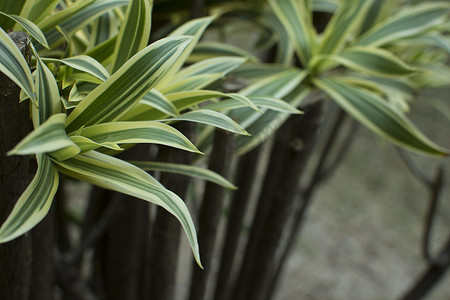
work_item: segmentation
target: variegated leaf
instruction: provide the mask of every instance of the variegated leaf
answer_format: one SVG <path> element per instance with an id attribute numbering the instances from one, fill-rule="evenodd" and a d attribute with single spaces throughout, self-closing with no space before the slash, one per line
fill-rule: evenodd
<path id="1" fill-rule="evenodd" d="M 74 144 L 66 134 L 64 125 L 66 117 L 66 115 L 62 113 L 51 116 L 51 117 L 45 122 L 30 133 L 10 151 L 7 153 L 10 155 L 23 155 L 39 153 L 45 153 L 55 151 L 69 146 L 73 146 Z"/>
<path id="2" fill-rule="evenodd" d="M 107 80 L 86 96 L 71 113 L 68 117 L 66 123 L 67 131 L 71 132 L 85 126 L 117 120 L 129 110 L 146 94 L 153 88 L 156 83 L 166 72 L 177 59 L 180 54 L 191 39 L 187 37 L 173 37 L 160 40 L 145 48 L 129 60 L 116 72 Z"/>
<path id="3" fill-rule="evenodd" d="M 6 14 L 1 11 L 0 10 L 0 14 L 9 18 L 13 20 L 19 24 L 34 38 L 42 45 L 47 48 L 49 48 L 48 44 L 44 35 L 38 27 L 34 23 L 27 19 L 20 16 Z"/>
<path id="4" fill-rule="evenodd" d="M 0 30 L 0 71 L 2 72 L 18 85 L 32 100 L 36 99 L 34 92 L 34 85 L 29 67 L 22 54 L 18 49 L 14 42 L 11 39 L 4 31 L 1 27 Z"/>
<path id="5" fill-rule="evenodd" d="M 107 70 L 97 61 L 91 57 L 84 55 L 78 55 L 80 56 L 75 56 L 63 59 L 62 60 L 49 58 L 42 58 L 43 61 L 48 62 L 60 62 L 73 68 L 90 74 L 103 81 L 107 80 L 110 76 Z"/>
<path id="6" fill-rule="evenodd" d="M 167 119 L 170 121 L 190 121 L 209 125 L 213 126 L 235 133 L 245 135 L 249 135 L 246 131 L 230 118 L 223 114 L 215 111 L 203 109 L 199 109 L 192 111 L 173 118 Z"/>
<path id="7" fill-rule="evenodd" d="M 380 23 L 364 34 L 355 45 L 362 46 L 378 46 L 393 42 L 398 39 L 405 38 L 417 35 L 426 31 L 433 27 L 438 25 L 444 21 L 449 12 L 450 8 L 447 2 L 425 2 L 425 3 L 410 7 L 406 7 L 400 12 Z"/>
<path id="8" fill-rule="evenodd" d="M 307 9 L 305 1 L 287 0 L 269 0 L 270 5 L 281 22 L 285 27 L 290 37 L 293 42 L 298 56 L 303 65 L 307 66 L 309 61 L 312 56 L 314 51 L 313 49 L 315 45 L 316 34 L 312 25 L 310 17 L 310 13 Z"/>
<path id="9" fill-rule="evenodd" d="M 50 159 L 45 154 L 37 154 L 37 160 L 38 166 L 36 174 L 32 181 L 20 197 L 14 207 L 12 211 L 4 223 L 0 226 L 0 243 L 4 243 L 14 239 L 25 233 L 37 225 L 47 214 L 50 208 L 53 199 L 58 187 L 59 179 L 56 169 Z"/>
<path id="10" fill-rule="evenodd" d="M 75 178 L 92 183 L 101 187 L 113 190 L 139 198 L 161 206 L 174 215 L 180 222 L 185 231 L 197 262 L 201 267 L 197 237 L 194 224 L 185 203 L 174 193 L 166 189 L 158 182 L 146 172 L 133 165 L 113 157 L 93 151 L 91 151 L 68 160 L 61 162 L 56 161 L 59 171 Z"/>
<path id="11" fill-rule="evenodd" d="M 347 112 L 370 129 L 379 134 L 398 144 L 416 151 L 434 155 L 450 155 L 449 151 L 433 143 L 418 130 L 405 116 L 394 109 L 382 99 L 374 94 L 360 88 L 341 83 L 338 79 L 317 79 L 313 82 L 331 97 Z"/>
<path id="12" fill-rule="evenodd" d="M 121 26 L 115 46 L 112 61 L 112 74 L 116 71 L 131 57 L 143 49 L 148 43 L 151 26 L 151 14 L 153 1 L 145 0 L 130 0 L 126 13 L 125 18 Z"/>
<path id="13" fill-rule="evenodd" d="M 237 187 L 230 182 L 225 178 L 219 174 L 208 169 L 191 165 L 178 164 L 161 162 L 145 161 L 128 161 L 132 164 L 146 171 L 157 171 L 178 174 L 197 178 L 208 181 L 213 182 L 226 188 L 233 189 L 237 189 Z"/>
<path id="14" fill-rule="evenodd" d="M 198 149 L 182 134 L 174 128 L 166 124 L 152 121 L 143 121 L 139 122 L 109 122 L 85 127 L 75 134 L 78 135 L 83 136 L 99 144 L 107 142 L 109 143 L 120 144 L 155 143 L 169 146 L 193 152 L 199 153 Z"/>

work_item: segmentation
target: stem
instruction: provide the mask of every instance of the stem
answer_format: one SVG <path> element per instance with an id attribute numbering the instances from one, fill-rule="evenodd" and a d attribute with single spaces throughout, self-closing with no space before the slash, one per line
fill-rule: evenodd
<path id="1" fill-rule="evenodd" d="M 430 195 L 429 206 L 427 211 L 426 216 L 424 227 L 422 247 L 422 251 L 423 255 L 428 262 L 432 264 L 436 263 L 436 259 L 431 255 L 431 241 L 430 243 L 431 238 L 432 228 L 436 214 L 437 207 L 440 194 L 442 189 L 443 181 L 443 169 L 439 168 L 436 173 L 435 177 L 433 181 L 429 187 L 430 189 Z"/>
<path id="2" fill-rule="evenodd" d="M 210 276 L 212 265 L 212 261 L 214 254 L 214 249 L 220 217 L 225 196 L 226 189 L 214 183 L 208 182 L 206 185 L 199 218 L 199 227 L 198 236 L 203 265 L 205 269 L 201 270 L 194 262 L 191 279 L 192 277 L 189 300 L 201 300 L 205 298 L 207 282 Z M 213 148 L 210 158 L 209 169 L 228 178 L 231 170 L 231 164 L 234 148 L 234 135 L 228 132 L 217 129 L 215 133 Z"/>
<path id="3" fill-rule="evenodd" d="M 270 201 L 270 209 L 263 227 L 263 234 L 258 243 L 258 250 L 255 261 L 251 271 L 245 295 L 242 299 L 262 299 L 266 294 L 271 281 L 277 256 L 276 256 L 283 233 L 292 215 L 292 208 L 297 192 L 298 186 L 313 145 L 320 122 L 322 113 L 322 102 L 316 102 L 304 107 L 305 115 L 301 116 L 293 116 L 287 121 L 286 126 L 282 131 L 287 131 L 288 137 L 288 142 L 283 156 L 281 177 L 271 179 L 277 182 L 277 186 L 274 194 Z"/>
<path id="4" fill-rule="evenodd" d="M 231 205 L 230 214 L 226 231 L 224 244 L 220 261 L 220 268 L 217 277 L 214 298 L 216 300 L 224 300 L 229 290 L 231 272 L 234 264 L 239 240 L 242 230 L 245 215 L 249 201 L 250 195 L 256 174 L 258 160 L 261 152 L 261 145 L 250 152 L 241 157 L 237 169 L 237 176 L 236 183 L 239 188 L 234 194 Z"/>
<path id="5" fill-rule="evenodd" d="M 234 283 L 233 289 L 228 298 L 230 300 L 246 300 L 244 296 L 248 287 L 251 271 L 255 264 L 256 253 L 259 251 L 258 247 L 263 231 L 264 223 L 266 222 L 270 207 L 270 202 L 276 190 L 277 182 L 274 178 L 280 178 L 282 175 L 282 164 L 288 138 L 287 127 L 286 122 L 276 133 L 274 144 L 269 160 L 269 164 L 267 168 L 262 187 L 258 200 L 249 235 L 246 244 L 244 256 L 241 264 L 239 273 Z"/>
<path id="6" fill-rule="evenodd" d="M 302 228 L 303 220 L 307 210 L 311 203 L 313 194 L 316 189 L 323 181 L 331 176 L 331 174 L 343 160 L 346 153 L 354 138 L 355 128 L 355 122 L 350 128 L 339 150 L 333 151 L 336 147 L 337 138 L 343 129 L 343 124 L 346 118 L 346 114 L 338 107 L 337 116 L 331 123 L 331 129 L 324 137 L 325 142 L 319 155 L 319 159 L 314 169 L 313 174 L 307 186 L 300 194 L 301 204 L 296 208 L 286 244 L 283 250 L 277 265 L 275 267 L 265 299 L 271 299 L 276 290 L 280 276 L 283 272 L 287 259 L 292 251 L 300 233 Z M 331 152 L 337 152 L 334 158 L 327 168 L 325 162 L 330 161 Z"/>
<path id="7" fill-rule="evenodd" d="M 179 242 L 181 228 L 178 221 L 164 209 L 158 207 L 156 213 L 156 217 L 152 227 L 152 231 L 150 239 L 148 269 L 149 271 L 145 280 L 149 286 L 148 290 L 149 296 L 144 298 L 163 300 L 169 300 L 174 298 L 176 286 L 176 271 L 178 262 Z M 186 176 L 166 173 L 162 173 L 160 181 L 165 187 L 177 194 L 180 198 L 185 199 L 190 181 L 190 178 Z M 191 164 L 192 159 L 191 153 L 174 148 L 161 146 L 159 156 L 159 160 L 169 163 Z M 176 123 L 175 127 L 187 137 L 193 136 L 195 125 L 191 123 Z"/>
<path id="8" fill-rule="evenodd" d="M 424 298 L 432 289 L 444 276 L 450 265 L 450 237 L 446 244 L 441 251 L 436 259 L 436 263 L 430 264 L 427 269 L 414 284 L 412 288 L 408 291 L 405 294 L 401 299 L 404 300 L 419 300 Z"/>

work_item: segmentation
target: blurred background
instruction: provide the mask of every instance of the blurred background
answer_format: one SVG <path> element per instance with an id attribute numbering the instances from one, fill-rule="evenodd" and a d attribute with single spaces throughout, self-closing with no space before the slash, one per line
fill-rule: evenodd
<path id="1" fill-rule="evenodd" d="M 344 160 L 330 179 L 320 186 L 306 216 L 303 231 L 290 258 L 276 300 L 301 299 L 363 299 L 367 300 L 388 299 L 399 299 L 414 283 L 425 270 L 427 266 L 421 254 L 422 236 L 429 199 L 427 189 L 408 170 L 395 148 L 364 128 L 359 127 L 355 139 Z M 443 146 L 450 147 L 449 107 L 441 106 L 443 99 L 449 101 L 450 88 L 434 91 L 423 91 L 417 102 L 413 102 L 410 117 L 433 141 L 439 141 Z M 438 166 L 444 167 L 444 188 L 440 196 L 431 238 L 433 253 L 436 254 L 450 236 L 450 159 L 432 158 L 412 153 L 407 154 L 428 177 L 433 178 Z M 450 299 L 450 273 L 447 273 L 441 281 L 425 299 L 432 300 Z"/>

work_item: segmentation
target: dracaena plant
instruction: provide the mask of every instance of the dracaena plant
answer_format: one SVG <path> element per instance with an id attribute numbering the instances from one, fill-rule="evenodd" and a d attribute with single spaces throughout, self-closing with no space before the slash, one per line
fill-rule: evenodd
<path id="1" fill-rule="evenodd" d="M 256 46 L 266 48 L 276 45 L 275 64 L 265 65 L 246 65 L 231 73 L 252 83 L 240 93 L 245 95 L 266 94 L 281 98 L 295 107 L 318 91 L 333 100 L 344 110 L 372 131 L 396 144 L 411 150 L 431 155 L 448 156 L 449 151 L 432 142 L 407 119 L 408 103 L 415 96 L 418 89 L 425 87 L 449 84 L 448 52 L 448 20 L 450 8 L 446 2 L 436 1 L 413 5 L 406 3 L 380 0 L 362 1 L 353 0 L 339 1 L 287 0 L 227 2 L 218 4 L 211 1 L 211 11 L 222 16 L 219 20 L 219 36 L 242 34 L 244 25 L 253 35 L 259 35 Z M 238 153 L 243 153 L 251 149 L 274 132 L 289 115 L 271 110 L 259 115 L 243 107 L 230 113 L 252 136 L 238 138 Z M 331 16 L 323 31 L 319 33 L 313 24 L 313 14 L 318 12 L 325 13 Z M 206 52 L 212 55 L 219 51 L 211 45 L 198 44 L 198 55 Z"/>
<path id="2" fill-rule="evenodd" d="M 186 205 L 178 196 L 164 187 L 144 170 L 161 170 L 198 176 L 230 188 L 235 187 L 222 177 L 208 170 L 186 165 L 168 165 L 152 162 L 128 162 L 115 157 L 117 153 L 138 143 L 157 143 L 197 153 L 201 153 L 188 139 L 169 124 L 181 120 L 210 125 L 239 134 L 248 135 L 246 131 L 230 118 L 218 111 L 225 108 L 198 109 L 197 104 L 215 98 L 231 98 L 241 106 L 247 106 L 259 111 L 258 105 L 292 113 L 299 113 L 296 109 L 275 98 L 269 97 L 263 101 L 239 94 L 204 89 L 245 62 L 246 58 L 225 56 L 201 60 L 185 68 L 181 68 L 213 17 L 192 20 L 177 28 L 167 37 L 158 40 L 147 46 L 150 32 L 152 1 L 146 0 L 88 0 L 72 2 L 44 0 L 39 1 L 4 2 L 2 14 L 0 69 L 22 89 L 21 101 L 29 101 L 34 130 L 9 152 L 10 155 L 32 155 L 36 157 L 38 168 L 33 180 L 20 197 L 8 218 L 0 227 L 0 242 L 10 241 L 31 229 L 44 218 L 50 207 L 58 186 L 60 173 L 103 187 L 131 195 L 162 206 L 178 219 L 186 232 L 196 260 L 200 263 L 195 227 Z M 33 40 L 30 44 L 33 54 L 32 74 L 27 63 L 5 31 L 15 23 L 27 31 Z"/>

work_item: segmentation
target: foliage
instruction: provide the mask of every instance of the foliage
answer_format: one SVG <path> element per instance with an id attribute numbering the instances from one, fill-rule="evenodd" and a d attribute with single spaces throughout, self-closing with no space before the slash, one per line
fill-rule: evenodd
<path id="1" fill-rule="evenodd" d="M 34 130 L 9 152 L 10 155 L 35 155 L 38 165 L 36 175 L 0 229 L 0 242 L 7 242 L 30 230 L 46 216 L 58 187 L 60 173 L 103 187 L 131 195 L 162 206 L 178 218 L 186 233 L 197 261 L 201 266 L 194 224 L 185 204 L 177 195 L 163 187 L 158 181 L 137 166 L 181 172 L 191 172 L 232 189 L 232 184 L 213 172 L 192 167 L 155 165 L 150 162 L 127 162 L 115 157 L 118 152 L 140 143 L 154 143 L 173 147 L 196 153 L 201 153 L 187 138 L 169 124 L 181 120 L 210 125 L 239 134 L 248 134 L 242 127 L 225 115 L 210 109 L 197 109 L 197 103 L 218 98 L 229 98 L 235 100 L 235 105 L 247 106 L 259 111 L 257 105 L 298 113 L 296 109 L 277 99 L 269 98 L 258 102 L 242 95 L 203 89 L 244 63 L 245 58 L 225 56 L 202 60 L 186 68 L 182 68 L 205 29 L 213 21 L 212 17 L 196 19 L 181 25 L 168 36 L 147 45 L 150 32 L 152 1 L 146 0 L 88 0 L 63 2 L 51 0 L 23 1 L 23 9 L 18 11 L 13 0 L 3 2 L 0 35 L 0 70 L 23 89 L 21 101 L 30 100 Z M 11 27 L 11 21 L 17 22 L 33 39 L 31 45 L 34 59 L 31 72 L 25 60 L 5 31 Z"/>
<path id="2" fill-rule="evenodd" d="M 217 22 L 217 35 L 229 41 L 234 41 L 228 37 L 243 35 L 241 28 L 245 26 L 252 35 L 260 35 L 254 46 L 257 50 L 277 47 L 273 60 L 280 65 L 244 65 L 231 73 L 251 84 L 240 92 L 246 95 L 263 94 L 274 95 L 295 106 L 320 91 L 335 101 L 347 112 L 374 132 L 403 147 L 426 154 L 447 156 L 449 151 L 437 145 L 424 136 L 406 117 L 409 107 L 408 102 L 413 99 L 419 88 L 449 84 L 448 53 L 448 28 L 444 25 L 448 22 L 449 8 L 448 3 L 436 1 L 413 5 L 382 0 L 360 1 L 298 1 L 294 0 L 253 1 L 229 2 L 220 4 L 210 1 L 210 11 L 221 16 Z M 273 133 L 288 118 L 286 114 L 268 110 L 262 115 L 246 109 L 237 109 L 228 114 L 250 133 L 251 137 L 238 137 L 238 154 L 247 152 Z M 323 32 L 318 32 L 313 24 L 319 13 L 330 18 Z M 216 48 L 204 48 L 200 42 L 199 48 L 203 56 L 221 52 Z"/>
<path id="3" fill-rule="evenodd" d="M 431 155 L 448 156 L 449 151 L 433 143 L 407 119 L 408 104 L 419 87 L 450 84 L 450 71 L 446 65 L 448 58 L 448 3 L 436 1 L 413 5 L 395 4 L 386 0 L 356 1 L 306 0 L 206 1 L 211 16 L 186 22 L 188 13 L 179 5 L 180 10 L 174 11 L 172 1 L 126 0 L 81 0 L 77 1 L 41 0 L 5 0 L 0 7 L 0 69 L 22 89 L 21 100 L 30 102 L 32 120 L 35 129 L 8 154 L 13 155 L 34 155 L 39 165 L 35 177 L 19 199 L 10 216 L 0 228 L 0 242 L 7 242 L 30 230 L 46 216 L 58 186 L 59 176 L 63 174 L 158 204 L 176 216 L 185 230 L 197 261 L 200 265 L 199 252 L 194 224 L 185 204 L 178 196 L 165 188 L 144 170 L 167 170 L 201 177 L 230 188 L 235 186 L 216 174 L 190 166 L 162 165 L 151 162 L 125 162 L 114 155 L 138 143 L 155 143 L 198 153 L 209 147 L 211 125 L 240 135 L 237 141 L 237 154 L 245 153 L 273 134 L 291 114 L 301 112 L 296 108 L 319 91 L 339 104 L 345 111 L 374 132 L 406 148 Z M 218 32 L 219 36 L 235 36 L 245 26 L 252 35 L 258 35 L 257 46 L 262 49 L 277 47 L 273 64 L 260 64 L 256 56 L 242 49 L 216 41 L 199 41 L 209 25 L 209 33 Z M 6 32 L 13 27 L 25 29 L 33 39 L 30 45 L 33 51 L 32 71 Z M 190 121 L 200 124 L 201 132 L 196 146 L 170 125 L 178 121 Z M 318 32 L 312 24 L 318 11 L 332 16 L 323 32 Z M 150 27 L 151 18 L 170 18 L 173 22 L 153 34 Z M 151 16 L 154 4 L 163 14 Z"/>

